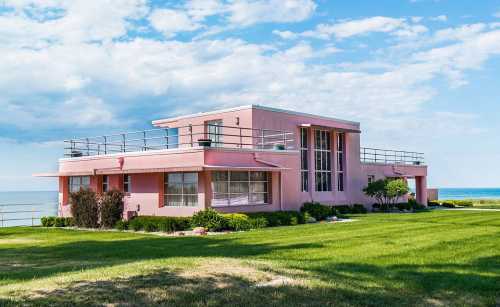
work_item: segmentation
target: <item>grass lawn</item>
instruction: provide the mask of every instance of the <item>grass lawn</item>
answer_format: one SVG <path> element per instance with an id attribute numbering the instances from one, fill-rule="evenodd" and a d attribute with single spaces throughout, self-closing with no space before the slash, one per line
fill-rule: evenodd
<path id="1" fill-rule="evenodd" d="M 208 237 L 160 237 L 152 235 L 111 232 L 92 232 L 58 229 L 30 228 L 0 228 L 0 306 L 9 305 L 122 305 L 133 306 L 156 305 L 179 306 L 322 306 L 373 305 L 498 306 L 500 302 L 500 212 L 458 211 L 434 211 L 414 214 L 371 214 L 355 217 L 360 220 L 352 223 L 303 225 L 292 227 L 271 228 L 250 232 Z"/>

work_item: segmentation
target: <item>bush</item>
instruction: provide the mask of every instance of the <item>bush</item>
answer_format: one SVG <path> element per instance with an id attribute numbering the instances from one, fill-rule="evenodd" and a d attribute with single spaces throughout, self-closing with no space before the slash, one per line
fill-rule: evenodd
<path id="1" fill-rule="evenodd" d="M 231 214 L 225 214 L 223 215 L 226 220 L 227 226 L 229 230 L 242 231 L 248 230 L 252 228 L 252 225 L 248 216 L 249 215 L 237 213 L 233 213 Z"/>
<path id="2" fill-rule="evenodd" d="M 334 215 L 333 212 L 332 208 L 330 206 L 326 206 L 316 202 L 306 202 L 302 207 L 300 211 L 304 214 L 307 213 L 318 221 L 323 220 L 324 220 L 328 217 Z"/>
<path id="3" fill-rule="evenodd" d="M 55 221 L 56 217 L 52 216 L 48 216 L 48 217 L 45 216 L 41 218 L 41 222 L 42 226 L 47 227 L 53 227 L 55 225 Z"/>
<path id="4" fill-rule="evenodd" d="M 333 207 L 339 214 L 347 214 L 351 213 L 351 209 L 349 205 L 338 205 Z"/>
<path id="5" fill-rule="evenodd" d="M 98 221 L 99 217 L 99 209 L 96 197 L 96 193 L 90 190 L 83 190 L 83 189 L 77 192 L 71 193 L 70 192 L 71 212 L 76 226 L 80 227 L 93 228 L 97 228 L 99 225 Z"/>
<path id="6" fill-rule="evenodd" d="M 305 219 L 303 214 L 299 212 L 293 211 L 278 211 L 276 212 L 266 212 L 248 213 L 248 216 L 252 219 L 258 218 L 262 218 L 266 220 L 268 227 L 283 226 L 287 226 L 301 224 L 305 224 Z"/>
<path id="7" fill-rule="evenodd" d="M 120 230 L 120 231 L 127 230 L 129 226 L 127 221 L 123 220 L 119 220 L 119 221 L 115 223 L 115 229 Z"/>
<path id="8" fill-rule="evenodd" d="M 191 219 L 191 225 L 194 229 L 194 227 L 203 227 L 210 231 L 220 231 L 228 228 L 227 221 L 223 215 L 212 209 L 205 209 L 207 210 L 200 211 L 194 214 Z"/>
<path id="9" fill-rule="evenodd" d="M 355 204 L 352 206 L 351 213 L 356 214 L 366 214 L 367 212 L 367 210 L 365 206 L 361 204 Z"/>
<path id="10" fill-rule="evenodd" d="M 441 205 L 439 201 L 428 201 L 428 206 L 431 207 L 436 207 Z"/>
<path id="11" fill-rule="evenodd" d="M 268 223 L 266 218 L 262 217 L 249 217 L 249 222 L 251 230 L 252 229 L 258 229 L 268 227 Z"/>
<path id="12" fill-rule="evenodd" d="M 173 217 L 151 216 L 139 216 L 134 218 L 130 222 L 122 221 L 118 221 L 116 228 L 131 229 L 135 231 L 143 230 L 149 232 L 154 232 L 158 231 L 167 232 L 181 231 L 189 229 L 190 225 L 190 218 L 186 217 Z"/>
<path id="13" fill-rule="evenodd" d="M 441 204 L 441 206 L 449 208 L 455 208 L 455 205 L 453 201 L 443 201 Z"/>
<path id="14" fill-rule="evenodd" d="M 54 227 L 65 227 L 65 218 L 61 217 L 57 217 L 55 218 Z"/>
<path id="15" fill-rule="evenodd" d="M 411 210 L 412 208 L 411 204 L 409 203 L 398 203 L 394 205 L 395 207 L 401 211 L 407 210 Z"/>
<path id="16" fill-rule="evenodd" d="M 101 223 L 101 227 L 108 228 L 114 227 L 116 223 L 122 218 L 123 214 L 124 207 L 123 198 L 123 193 L 117 190 L 112 190 L 105 193 L 104 194 L 101 199 L 101 203 L 99 207 L 100 219 Z"/>

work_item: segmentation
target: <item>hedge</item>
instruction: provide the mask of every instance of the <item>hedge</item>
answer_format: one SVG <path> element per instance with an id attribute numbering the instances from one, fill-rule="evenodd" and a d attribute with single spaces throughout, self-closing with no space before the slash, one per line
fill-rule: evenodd
<path id="1" fill-rule="evenodd" d="M 124 209 L 123 196 L 124 196 L 122 192 L 118 190 L 112 190 L 107 192 L 102 195 L 101 200 L 99 207 L 100 226 L 104 228 L 110 228 L 114 227 L 117 222 L 122 218 Z"/>
<path id="2" fill-rule="evenodd" d="M 300 211 L 304 214 L 306 213 L 313 217 L 315 220 L 319 221 L 324 220 L 328 217 L 335 215 L 334 210 L 333 211 L 331 206 L 322 205 L 322 204 L 315 202 L 308 202 L 304 203 Z"/>
<path id="3" fill-rule="evenodd" d="M 90 190 L 83 190 L 83 189 L 77 192 L 71 193 L 70 192 L 71 211 L 76 226 L 80 227 L 91 228 L 97 228 L 99 225 L 99 208 L 96 193 Z"/>
<path id="4" fill-rule="evenodd" d="M 130 229 L 136 231 L 143 230 L 149 232 L 155 232 L 159 231 L 166 232 L 182 231 L 186 230 L 190 228 L 190 217 L 174 217 L 152 216 L 139 216 L 134 218 L 127 223 L 123 221 L 118 222 L 115 227 L 121 230 Z"/>
<path id="5" fill-rule="evenodd" d="M 246 213 L 252 219 L 259 219 L 266 220 L 268 227 L 283 226 L 288 226 L 300 224 L 305 224 L 305 219 L 304 215 L 300 212 L 292 211 L 278 211 L 276 212 L 266 212 Z"/>
<path id="6" fill-rule="evenodd" d="M 61 217 L 49 216 L 45 216 L 41 218 L 41 222 L 42 226 L 47 227 L 67 227 L 74 226 L 74 221 L 72 217 Z"/>
<path id="7" fill-rule="evenodd" d="M 449 208 L 462 207 L 472 207 L 475 203 L 471 200 L 438 200 L 434 201 L 429 201 L 428 204 L 430 206 L 441 206 Z"/>

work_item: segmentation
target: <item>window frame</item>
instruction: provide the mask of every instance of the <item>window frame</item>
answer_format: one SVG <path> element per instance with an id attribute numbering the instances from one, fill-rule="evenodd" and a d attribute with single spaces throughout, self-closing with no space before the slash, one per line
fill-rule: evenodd
<path id="1" fill-rule="evenodd" d="M 314 148 L 315 160 L 315 192 L 332 192 L 332 152 L 331 148 L 332 134 L 330 130 L 320 129 L 315 129 L 315 144 Z"/>
<path id="2" fill-rule="evenodd" d="M 108 192 L 109 190 L 109 175 L 102 175 L 102 183 L 101 188 L 103 193 Z"/>
<path id="3" fill-rule="evenodd" d="M 163 207 L 199 207 L 199 201 L 198 192 L 199 176 L 198 172 L 169 172 L 163 174 L 164 178 L 164 192 Z M 181 174 L 182 178 L 181 182 L 175 182 L 170 184 L 181 184 L 181 193 L 169 193 L 169 183 L 168 176 L 174 174 Z M 172 196 L 181 196 L 181 201 L 182 205 L 177 205 L 169 204 L 169 201 Z M 194 184 L 195 189 L 195 193 L 184 193 L 185 187 L 187 185 L 191 185 Z M 192 175 L 193 173 L 196 177 L 195 182 L 186 182 L 186 175 Z M 196 201 L 192 204 L 188 205 L 189 196 L 196 197 Z"/>
<path id="4" fill-rule="evenodd" d="M 129 174 L 123 174 L 123 192 L 126 193 L 130 193 L 131 191 L 131 183 L 132 185 L 131 175 Z M 127 179 L 129 180 L 126 180 Z"/>
<path id="5" fill-rule="evenodd" d="M 84 190 L 89 190 L 90 188 L 90 176 L 69 176 L 68 181 L 68 189 L 70 193 L 73 193 L 78 192 L 83 189 Z M 82 183 L 84 178 L 88 178 L 88 184 L 84 184 Z M 74 186 L 78 186 L 78 189 L 73 189 L 72 187 Z M 78 179 L 78 183 L 74 183 L 75 180 Z"/>
<path id="6" fill-rule="evenodd" d="M 209 120 L 205 122 L 207 139 L 208 137 L 212 142 L 212 146 L 215 147 L 223 147 L 223 120 L 221 119 L 215 119 L 213 120 Z M 211 128 L 215 129 L 213 130 L 215 131 L 211 131 Z"/>
<path id="7" fill-rule="evenodd" d="M 375 181 L 375 175 L 368 175 L 367 178 L 368 179 L 367 182 L 369 184 Z"/>
<path id="8" fill-rule="evenodd" d="M 337 185 L 337 191 L 341 192 L 345 191 L 345 167 L 346 163 L 345 158 L 345 132 L 337 132 L 336 145 L 336 163 Z"/>
<path id="9" fill-rule="evenodd" d="M 300 127 L 300 150 L 301 166 L 300 170 L 301 192 L 309 192 L 309 131 L 307 127 Z"/>
<path id="10" fill-rule="evenodd" d="M 229 170 L 225 171 L 213 171 L 211 175 L 212 195 L 212 207 L 224 207 L 251 206 L 268 205 L 272 204 L 271 193 L 272 176 L 271 172 L 263 171 L 232 171 Z M 231 192 L 231 183 L 246 183 L 246 192 Z M 248 201 L 242 204 L 238 203 L 233 205 L 231 195 L 246 195 Z M 247 173 L 247 180 L 231 180 L 231 173 L 239 173 L 237 172 Z M 252 184 L 262 184 L 263 182 L 266 190 L 263 192 L 252 191 Z M 265 180 L 252 180 L 252 173 L 265 173 Z M 221 183 L 226 185 L 226 192 L 218 192 L 215 187 L 215 183 Z M 264 195 L 264 202 L 258 202 L 252 201 L 252 195 Z M 224 173 L 227 180 L 215 180 L 215 173 Z M 222 202 L 215 205 L 214 200 L 218 200 Z M 225 196 L 225 198 L 220 198 L 216 196 Z M 225 199 L 225 203 L 221 203 L 224 201 Z"/>

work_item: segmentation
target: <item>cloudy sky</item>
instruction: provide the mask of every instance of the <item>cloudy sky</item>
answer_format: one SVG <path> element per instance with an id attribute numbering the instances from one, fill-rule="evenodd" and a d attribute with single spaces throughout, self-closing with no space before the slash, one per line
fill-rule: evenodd
<path id="1" fill-rule="evenodd" d="M 500 5 L 499 1 L 421 0 L 338 1 L 328 0 L 203 0 L 179 1 L 109 0 L 0 0 L 0 190 L 57 190 L 56 181 L 31 177 L 31 173 L 57 170 L 57 160 L 63 153 L 62 139 L 150 127 L 150 121 L 168 116 L 247 104 L 260 104 L 360 121 L 362 125 L 362 144 L 366 146 L 423 151 L 430 166 L 429 185 L 439 187 L 500 186 Z"/>

